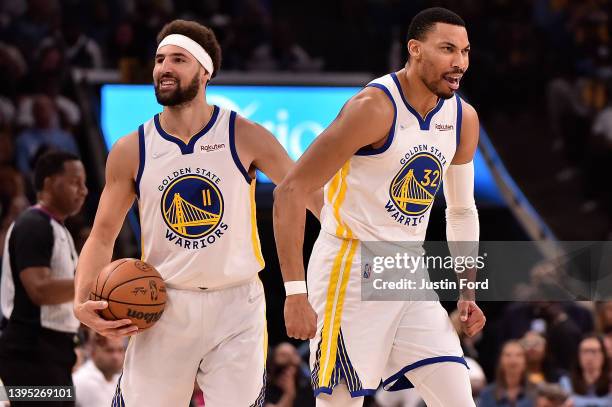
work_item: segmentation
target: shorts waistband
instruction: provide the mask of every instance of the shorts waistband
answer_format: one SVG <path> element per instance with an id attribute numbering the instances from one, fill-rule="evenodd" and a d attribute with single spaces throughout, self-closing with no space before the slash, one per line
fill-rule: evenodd
<path id="1" fill-rule="evenodd" d="M 237 287 L 249 284 L 260 279 L 257 274 L 247 279 L 228 284 L 214 287 L 201 287 L 185 286 L 177 285 L 166 283 L 166 287 L 171 289 L 180 290 L 192 291 L 199 292 L 207 292 L 218 291 Z"/>

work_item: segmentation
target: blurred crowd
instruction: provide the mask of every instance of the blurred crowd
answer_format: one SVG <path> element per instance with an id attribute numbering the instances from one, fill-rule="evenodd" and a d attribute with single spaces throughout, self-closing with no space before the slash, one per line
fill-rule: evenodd
<path id="1" fill-rule="evenodd" d="M 612 213 L 612 189 L 603 185 L 609 184 L 606 165 L 612 158 L 612 54 L 610 9 L 612 5 L 609 1 L 584 1 L 580 2 L 567 2 L 557 10 L 542 10 L 538 16 L 539 23 L 549 34 L 551 39 L 562 41 L 558 46 L 564 46 L 567 54 L 565 63 L 557 71 L 557 75 L 546 86 L 546 101 L 552 139 L 552 150 L 562 154 L 565 166 L 557 175 L 556 180 L 560 183 L 579 182 L 584 198 L 580 210 L 587 213 L 599 208 L 608 213 Z M 612 222 L 608 228 L 608 237 L 612 237 Z"/>

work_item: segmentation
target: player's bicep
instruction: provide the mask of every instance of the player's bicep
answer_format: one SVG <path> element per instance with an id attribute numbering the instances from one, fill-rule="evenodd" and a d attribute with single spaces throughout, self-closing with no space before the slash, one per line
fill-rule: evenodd
<path id="1" fill-rule="evenodd" d="M 381 91 L 367 89 L 348 102 L 331 125 L 319 135 L 296 164 L 289 176 L 291 182 L 297 183 L 305 192 L 311 192 L 321 187 L 361 148 L 378 142 L 385 137 L 393 120 L 394 111 L 392 106 Z"/>
<path id="2" fill-rule="evenodd" d="M 478 116 L 474 108 L 466 102 L 462 101 L 462 111 L 463 115 L 460 136 L 460 141 L 452 161 L 452 164 L 464 164 L 473 160 L 476 150 L 478 144 L 480 127 Z"/>
<path id="3" fill-rule="evenodd" d="M 250 157 L 251 165 L 262 172 L 271 179 L 274 184 L 278 184 L 282 181 L 294 164 L 294 163 L 278 140 L 267 130 L 263 127 L 257 124 L 242 118 L 238 118 L 236 124 L 236 139 L 238 152 L 240 157 Z"/>

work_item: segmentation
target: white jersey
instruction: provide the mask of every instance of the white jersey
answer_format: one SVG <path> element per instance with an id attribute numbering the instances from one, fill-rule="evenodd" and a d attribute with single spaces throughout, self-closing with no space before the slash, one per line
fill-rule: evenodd
<path id="1" fill-rule="evenodd" d="M 215 106 L 209 123 L 190 139 L 188 144 L 165 132 L 161 127 L 158 114 L 139 127 L 140 164 L 136 180 L 140 217 L 143 260 L 156 267 L 169 287 L 189 289 L 208 289 L 228 286 L 251 280 L 264 266 L 255 217 L 255 180 L 251 179 L 238 158 L 234 140 L 236 113 Z"/>
<path id="2" fill-rule="evenodd" d="M 406 102 L 395 72 L 370 82 L 367 86 L 381 89 L 390 99 L 396 112 L 385 144 L 378 149 L 364 148 L 351 157 L 324 187 L 325 200 L 322 212 L 322 229 L 336 237 L 358 239 L 364 241 L 424 241 L 432 204 L 447 169 L 453 159 L 459 140 L 462 113 L 461 100 L 458 95 L 450 99 L 440 99 L 435 107 L 423 118 Z"/>

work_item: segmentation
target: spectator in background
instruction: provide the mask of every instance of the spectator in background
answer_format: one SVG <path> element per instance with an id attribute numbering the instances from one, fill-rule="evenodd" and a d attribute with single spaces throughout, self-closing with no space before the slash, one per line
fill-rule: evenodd
<path id="1" fill-rule="evenodd" d="M 610 393 L 610 363 L 603 340 L 600 336 L 594 335 L 586 335 L 580 343 L 577 360 L 569 378 L 565 377 L 561 379 L 561 384 L 571 395 L 575 407 L 607 407 L 612 406 L 612 396 Z"/>
<path id="2" fill-rule="evenodd" d="M 111 37 L 110 42 L 107 48 L 108 52 L 109 65 L 115 69 L 119 69 L 121 76 L 123 82 L 131 82 L 139 75 L 138 70 L 140 63 L 141 51 L 139 45 L 139 40 L 133 23 L 128 20 L 124 20 L 117 25 Z"/>
<path id="3" fill-rule="evenodd" d="M 546 339 L 540 333 L 533 331 L 529 331 L 521 338 L 520 342 L 526 352 L 527 370 L 527 375 L 528 381 L 532 384 L 537 385 L 544 382 L 557 383 L 561 376 L 561 372 L 555 367 L 547 348 Z"/>
<path id="4" fill-rule="evenodd" d="M 53 122 L 56 127 L 61 127 L 65 129 L 71 129 L 79 124 L 81 116 L 79 107 L 65 95 L 66 91 L 70 86 L 69 67 L 66 62 L 66 57 L 62 47 L 53 38 L 46 38 L 37 49 L 34 63 L 28 78 L 24 82 L 24 88 L 30 95 L 43 94 L 54 100 L 56 112 Z M 21 127 L 30 127 L 34 125 L 33 102 L 34 96 L 22 96 L 19 101 L 16 124 Z"/>
<path id="5" fill-rule="evenodd" d="M 496 372 L 495 382 L 484 389 L 480 394 L 479 407 L 533 407 L 534 401 L 527 378 L 526 354 L 525 351 L 518 341 L 513 340 L 507 342 L 503 345 Z"/>
<path id="6" fill-rule="evenodd" d="M 126 338 L 117 338 L 105 337 L 96 333 L 91 337 L 91 358 L 82 365 L 73 375 L 73 380 L 75 388 L 76 402 L 76 407 L 110 407 L 123 364 L 127 342 Z"/>
<path id="7" fill-rule="evenodd" d="M 27 64 L 23 56 L 17 47 L 0 41 L 0 87 L 2 94 L 6 95 L 12 98 L 17 96 L 19 81 L 27 74 Z"/>
<path id="8" fill-rule="evenodd" d="M 82 24 L 78 15 L 71 15 L 64 19 L 62 26 L 62 33 L 66 48 L 66 58 L 72 67 L 99 69 L 103 68 L 103 61 L 101 49 L 95 41 L 87 36 L 83 31 Z"/>
<path id="9" fill-rule="evenodd" d="M 593 157 L 591 161 L 595 168 L 591 167 L 592 170 L 599 171 L 603 169 L 603 173 L 597 177 L 597 181 L 606 183 L 607 179 L 607 171 L 606 164 L 612 160 L 612 79 L 609 79 L 607 90 L 607 106 L 598 113 L 595 118 L 592 129 L 592 153 Z M 610 188 L 600 188 L 600 198 L 608 215 L 612 214 L 612 193 Z M 609 218 L 608 233 L 606 240 L 612 240 L 612 218 Z"/>
<path id="10" fill-rule="evenodd" d="M 557 384 L 542 383 L 538 386 L 535 407 L 574 407 L 573 403 L 568 394 Z"/>
<path id="11" fill-rule="evenodd" d="M 31 170 L 31 161 L 42 147 L 48 147 L 69 152 L 74 154 L 78 154 L 78 148 L 72 136 L 61 129 L 53 122 L 56 115 L 56 107 L 50 98 L 44 95 L 39 95 L 34 100 L 33 105 L 34 125 L 32 128 L 26 129 L 18 136 L 16 144 L 17 168 L 24 174 L 30 174 Z"/>
<path id="12" fill-rule="evenodd" d="M 13 168 L 8 166 L 0 167 L 0 247 L 4 248 L 5 237 L 10 226 L 21 213 L 29 206 L 29 202 L 25 194 L 25 187 L 22 175 Z"/>
<path id="13" fill-rule="evenodd" d="M 247 65 L 249 70 L 264 71 L 297 71 L 301 72 L 316 71 L 320 71 L 323 65 L 323 61 L 319 59 L 311 58 L 303 47 L 297 43 L 294 32 L 289 22 L 283 21 L 275 23 L 273 27 L 273 34 L 271 40 L 260 44 L 253 52 Z"/>
<path id="14" fill-rule="evenodd" d="M 596 329 L 598 334 L 604 335 L 608 333 L 612 333 L 612 301 L 605 301 L 601 302 L 595 302 L 595 319 Z"/>
<path id="15" fill-rule="evenodd" d="M 541 333 L 546 338 L 549 351 L 558 368 L 567 371 L 571 368 L 578 346 L 579 339 L 583 332 L 591 332 L 593 328 L 593 317 L 591 311 L 573 302 L 551 302 L 541 301 L 539 302 L 511 303 L 506 309 L 500 322 L 501 330 L 500 334 L 502 342 L 512 339 L 518 339 L 531 330 Z"/>
<path id="16" fill-rule="evenodd" d="M 295 347 L 287 341 L 276 346 L 270 353 L 266 367 L 268 376 L 264 407 L 272 407 L 309 406 L 314 405 L 314 401 L 309 381 L 309 377 L 302 377 L 300 368 L 301 360 Z"/>
<path id="17" fill-rule="evenodd" d="M 84 166 L 76 156 L 63 152 L 52 152 L 40 157 L 35 168 L 35 185 L 38 192 L 38 204 L 22 213 L 11 226 L 4 249 L 0 285 L 1 299 L 0 308 L 8 323 L 0 338 L 0 377 L 6 386 L 72 386 L 71 372 L 76 359 L 74 350 L 76 335 L 79 324 L 73 313 L 74 275 L 78 257 L 70 234 L 64 225 L 65 219 L 79 212 L 87 194 Z M 74 406 L 72 402 L 50 403 L 46 406 Z"/>

